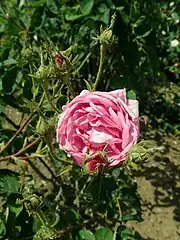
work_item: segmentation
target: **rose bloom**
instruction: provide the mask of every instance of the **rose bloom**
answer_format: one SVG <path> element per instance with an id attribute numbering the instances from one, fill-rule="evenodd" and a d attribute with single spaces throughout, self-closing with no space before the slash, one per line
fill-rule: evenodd
<path id="1" fill-rule="evenodd" d="M 67 152 L 69 156 L 73 158 L 78 165 L 85 166 L 88 171 L 95 171 L 105 166 L 109 167 L 122 166 L 125 159 L 127 158 L 129 149 L 137 142 L 139 134 L 139 121 L 138 100 L 128 100 L 126 96 L 126 89 L 121 89 L 109 92 L 97 92 L 99 91 L 91 92 L 86 90 L 82 91 L 80 95 L 76 97 L 69 103 L 63 107 L 63 111 L 60 115 L 57 130 L 57 141 L 59 145 L 59 148 Z M 104 151 L 104 154 L 99 153 Z"/>

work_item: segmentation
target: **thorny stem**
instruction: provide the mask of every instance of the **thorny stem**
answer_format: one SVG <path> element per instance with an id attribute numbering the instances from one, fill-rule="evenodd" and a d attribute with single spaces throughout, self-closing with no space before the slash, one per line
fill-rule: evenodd
<path id="1" fill-rule="evenodd" d="M 104 44 L 101 44 L 100 47 L 100 58 L 99 67 L 95 82 L 93 88 L 94 92 L 96 90 L 100 80 L 100 74 L 101 76 L 104 61 L 105 49 Z"/>

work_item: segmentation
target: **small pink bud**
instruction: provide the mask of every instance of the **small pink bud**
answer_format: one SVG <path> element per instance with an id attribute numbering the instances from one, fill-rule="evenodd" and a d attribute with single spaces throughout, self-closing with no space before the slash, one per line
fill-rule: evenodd
<path id="1" fill-rule="evenodd" d="M 62 65 L 63 63 L 64 58 L 63 57 L 61 53 L 57 52 L 56 51 L 53 55 L 53 57 L 54 57 L 56 62 L 58 65 Z"/>

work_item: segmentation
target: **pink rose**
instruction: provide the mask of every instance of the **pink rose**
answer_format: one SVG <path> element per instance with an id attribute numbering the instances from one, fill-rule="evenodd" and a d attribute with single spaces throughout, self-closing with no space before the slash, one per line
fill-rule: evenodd
<path id="1" fill-rule="evenodd" d="M 137 143 L 139 133 L 138 104 L 138 100 L 128 100 L 126 96 L 126 89 L 121 89 L 109 92 L 90 92 L 86 90 L 82 91 L 80 95 L 76 97 L 69 103 L 63 107 L 63 111 L 60 115 L 57 130 L 57 141 L 59 145 L 59 148 L 65 151 L 81 166 L 85 164 L 88 171 L 93 171 L 98 169 L 105 165 L 109 167 L 113 167 L 118 165 L 122 165 L 127 156 L 129 150 L 133 145 Z M 103 151 L 106 154 L 99 154 Z"/>

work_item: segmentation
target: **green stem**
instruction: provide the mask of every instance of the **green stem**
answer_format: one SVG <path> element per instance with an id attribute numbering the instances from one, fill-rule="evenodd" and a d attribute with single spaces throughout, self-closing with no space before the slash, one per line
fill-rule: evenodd
<path id="1" fill-rule="evenodd" d="M 104 46 L 102 43 L 100 46 L 100 60 L 99 67 L 97 75 L 93 88 L 94 92 L 96 90 L 100 80 L 100 76 L 102 72 L 102 69 L 104 61 L 104 57 L 105 51 Z"/>
<path id="2" fill-rule="evenodd" d="M 42 225 L 47 226 L 47 222 L 43 212 L 41 210 L 37 210 L 36 212 L 35 210 L 35 213 L 39 219 L 41 221 Z"/>
<path id="3" fill-rule="evenodd" d="M 90 57 L 91 53 L 89 53 L 82 62 L 80 66 L 72 73 L 73 75 L 74 76 L 79 73 L 80 70 L 88 59 Z"/>
<path id="4" fill-rule="evenodd" d="M 53 105 L 52 100 L 51 100 L 46 88 L 43 83 L 42 86 L 43 89 L 48 102 L 51 106 L 55 112 L 61 113 L 61 111 Z"/>

